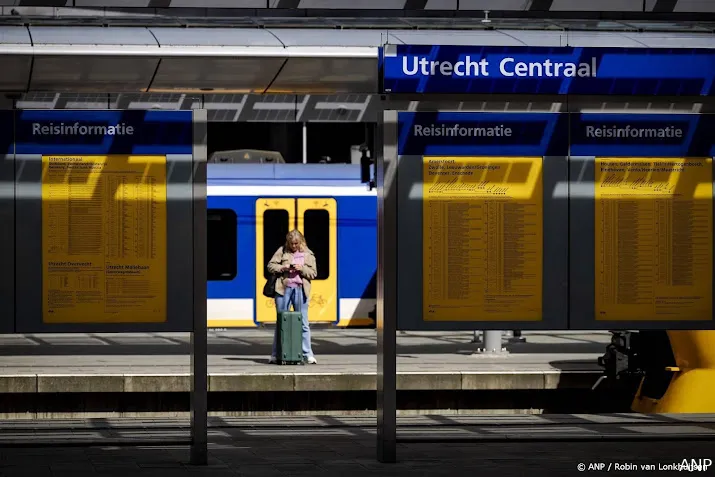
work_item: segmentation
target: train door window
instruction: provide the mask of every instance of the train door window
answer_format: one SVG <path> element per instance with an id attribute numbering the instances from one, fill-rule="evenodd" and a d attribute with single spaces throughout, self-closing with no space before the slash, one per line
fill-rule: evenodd
<path id="1" fill-rule="evenodd" d="M 289 231 L 289 211 L 281 209 L 270 209 L 263 212 L 263 250 L 264 278 L 268 279 L 268 273 L 265 267 L 279 247 L 285 244 L 285 240 L 286 236 Z"/>
<path id="2" fill-rule="evenodd" d="M 327 279 L 330 275 L 330 242 L 329 238 L 330 228 L 330 215 L 328 210 L 320 209 L 309 209 L 304 212 L 304 235 L 309 248 L 315 254 L 317 270 L 317 275 L 316 279 L 321 280 Z"/>
<path id="3" fill-rule="evenodd" d="M 207 209 L 207 272 L 209 281 L 231 281 L 237 276 L 237 214 L 231 209 Z"/>

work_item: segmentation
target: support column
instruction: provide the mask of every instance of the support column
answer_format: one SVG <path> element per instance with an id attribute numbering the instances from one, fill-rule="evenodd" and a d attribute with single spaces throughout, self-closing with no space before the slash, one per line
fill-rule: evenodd
<path id="1" fill-rule="evenodd" d="M 397 209 L 396 184 L 397 156 L 397 111 L 385 111 L 378 119 L 384 123 L 378 125 L 377 143 L 376 180 L 378 200 L 378 256 L 377 279 L 377 404 L 377 458 L 380 463 L 396 463 L 397 426 L 396 417 L 397 410 L 396 395 L 396 361 L 397 303 L 397 266 L 395 248 L 397 237 L 396 229 Z M 379 146 L 384 143 L 384 148 Z"/>
<path id="2" fill-rule="evenodd" d="M 190 361 L 191 383 L 190 408 L 191 420 L 191 438 L 190 463 L 194 465 L 208 465 L 207 435 L 207 415 L 208 411 L 207 400 L 208 385 L 207 364 L 207 237 L 206 229 L 207 213 L 207 188 L 206 184 L 207 176 L 207 110 L 195 110 L 193 114 L 194 128 L 192 200 L 193 204 L 193 328 L 191 335 L 191 357 Z"/>
<path id="3" fill-rule="evenodd" d="M 477 354 L 503 355 L 509 353 L 502 345 L 502 337 L 503 331 L 499 330 L 485 330 L 481 332 L 483 337 L 482 343 L 482 347 L 478 349 Z"/>

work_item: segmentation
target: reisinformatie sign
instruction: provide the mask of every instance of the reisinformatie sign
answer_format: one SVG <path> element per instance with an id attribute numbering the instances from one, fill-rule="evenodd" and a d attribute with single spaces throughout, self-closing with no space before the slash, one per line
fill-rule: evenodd
<path id="1" fill-rule="evenodd" d="M 571 328 L 662 328 L 667 329 L 712 327 L 713 261 L 713 183 L 711 129 L 714 120 L 708 115 L 573 114 L 571 121 L 571 242 Z"/>
<path id="2" fill-rule="evenodd" d="M 463 112 L 415 113 L 399 112 L 397 116 L 396 135 L 398 155 L 397 181 L 398 201 L 398 326 L 402 329 L 484 329 L 515 326 L 525 329 L 552 329 L 566 327 L 567 295 L 567 204 L 553 199 L 551 192 L 556 183 L 567 181 L 567 119 L 564 115 L 544 113 L 469 113 Z"/>
<path id="3" fill-rule="evenodd" d="M 193 251 L 192 187 L 193 155 L 193 113 L 189 111 L 33 111 L 17 111 L 15 115 L 16 215 L 24 218 L 16 224 L 17 256 L 22 257 L 22 266 L 17 269 L 18 318 L 16 326 L 18 332 L 61 330 L 148 330 L 187 331 L 192 329 Z"/>

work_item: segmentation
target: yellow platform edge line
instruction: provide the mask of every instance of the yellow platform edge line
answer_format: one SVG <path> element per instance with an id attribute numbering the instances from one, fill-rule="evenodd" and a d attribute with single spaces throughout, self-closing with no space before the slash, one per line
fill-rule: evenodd
<path id="1" fill-rule="evenodd" d="M 209 319 L 207 322 L 207 328 L 252 328 L 257 326 L 252 319 Z M 374 324 L 374 320 L 366 317 L 355 317 L 351 318 L 342 319 L 334 326 L 338 327 L 367 326 Z M 275 323 L 273 322 L 265 322 L 268 323 Z M 319 322 L 311 322 L 314 323 L 321 323 Z"/>

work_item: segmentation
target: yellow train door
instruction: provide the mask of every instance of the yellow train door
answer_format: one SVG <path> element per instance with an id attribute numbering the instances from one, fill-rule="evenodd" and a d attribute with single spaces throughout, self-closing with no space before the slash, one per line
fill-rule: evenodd
<path id="1" fill-rule="evenodd" d="M 256 323 L 276 322 L 275 303 L 273 299 L 264 296 L 262 292 L 267 279 L 266 265 L 277 249 L 285 243 L 285 238 L 290 229 L 295 228 L 295 213 L 296 203 L 295 199 L 271 198 L 259 198 L 256 202 L 256 316 Z"/>
<path id="2" fill-rule="evenodd" d="M 297 202 L 296 214 L 297 218 L 297 227 L 304 235 L 309 248 L 315 253 L 317 268 L 317 277 L 312 283 L 308 318 L 310 322 L 338 322 L 337 261 L 337 207 L 335 199 L 329 198 L 299 198 Z"/>

